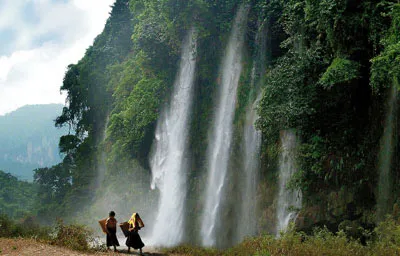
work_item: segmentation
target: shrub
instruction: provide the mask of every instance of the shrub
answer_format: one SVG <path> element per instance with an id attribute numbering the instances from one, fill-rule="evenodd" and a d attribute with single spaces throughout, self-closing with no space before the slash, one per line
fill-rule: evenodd
<path id="1" fill-rule="evenodd" d="M 346 83 L 350 81 L 359 77 L 360 64 L 354 61 L 349 60 L 344 58 L 336 57 L 332 62 L 320 79 L 319 82 L 325 88 L 329 88 L 337 84 Z"/>
<path id="2" fill-rule="evenodd" d="M 374 230 L 375 236 L 375 240 L 370 244 L 371 250 L 375 252 L 374 256 L 375 255 L 400 255 L 400 225 L 391 217 L 387 217 L 387 219 L 379 224 Z"/>
<path id="3" fill-rule="evenodd" d="M 7 216 L 1 214 L 0 219 L 0 237 L 16 237 L 33 238 L 37 239 L 46 240 L 50 239 L 49 236 L 49 228 L 45 227 L 39 226 L 33 217 L 27 217 L 23 219 L 19 222 L 16 222 Z"/>
<path id="4" fill-rule="evenodd" d="M 92 237 L 92 232 L 86 227 L 82 225 L 70 224 L 72 225 L 65 225 L 62 220 L 58 220 L 55 228 L 54 237 L 52 240 L 51 244 L 57 245 L 80 251 L 88 251 L 90 247 L 88 238 Z"/>

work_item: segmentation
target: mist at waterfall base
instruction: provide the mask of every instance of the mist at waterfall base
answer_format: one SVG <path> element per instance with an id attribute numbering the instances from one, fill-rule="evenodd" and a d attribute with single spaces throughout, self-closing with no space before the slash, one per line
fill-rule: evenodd
<path id="1" fill-rule="evenodd" d="M 151 243 L 163 246 L 173 246 L 180 243 L 184 234 L 184 216 L 187 166 L 187 146 L 189 127 L 189 118 L 191 111 L 191 104 L 193 96 L 193 84 L 195 72 L 196 60 L 195 61 L 196 47 L 195 31 L 193 28 L 189 33 L 183 45 L 181 61 L 178 74 L 174 85 L 174 89 L 169 106 L 165 107 L 158 121 L 151 163 L 152 179 L 152 188 L 157 187 L 160 192 L 160 196 L 157 214 L 151 238 Z M 166 236 L 166 231 L 170 231 Z"/>
<path id="2" fill-rule="evenodd" d="M 96 195 L 94 202 L 88 211 L 81 214 L 77 219 L 81 219 L 86 216 L 90 218 L 84 221 L 92 228 L 95 234 L 102 239 L 106 237 L 102 232 L 97 221 L 104 218 L 107 218 L 110 211 L 114 211 L 116 214 L 115 218 L 121 223 L 129 220 L 133 212 L 138 212 L 145 223 L 145 227 L 140 232 L 140 234 L 147 245 L 146 241 L 148 241 L 154 224 L 156 204 L 156 199 L 158 195 L 156 191 L 152 191 L 149 186 L 150 182 L 150 177 L 138 177 L 136 173 L 148 173 L 139 163 L 130 161 L 125 164 L 130 167 L 128 171 L 119 173 L 117 169 L 113 175 L 108 174 L 108 178 L 102 181 L 100 185 L 103 188 Z M 125 244 L 125 238 L 119 229 L 117 233 L 121 245 Z M 105 166 L 101 167 L 98 168 L 106 168 Z"/>
<path id="3" fill-rule="evenodd" d="M 220 204 L 225 196 L 224 191 L 225 179 L 227 171 L 232 137 L 232 129 L 236 98 L 237 89 L 242 67 L 242 55 L 247 17 L 248 11 L 248 7 L 242 5 L 237 12 L 221 68 L 221 81 L 215 116 L 213 122 L 213 132 L 209 139 L 207 166 L 208 176 L 206 186 L 205 203 L 202 216 L 201 226 L 202 246 L 215 246 L 218 241 L 218 230 L 217 223 L 221 224 L 219 220 L 220 208 Z"/>

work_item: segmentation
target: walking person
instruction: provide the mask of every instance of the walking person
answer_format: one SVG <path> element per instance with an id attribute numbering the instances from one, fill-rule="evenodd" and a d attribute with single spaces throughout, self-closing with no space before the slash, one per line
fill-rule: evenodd
<path id="1" fill-rule="evenodd" d="M 139 249 L 140 251 L 140 255 L 142 255 L 142 248 L 145 246 L 141 239 L 141 238 L 138 232 L 140 229 L 144 227 L 144 224 L 140 217 L 138 213 L 133 213 L 129 221 L 128 220 L 129 226 L 129 231 L 128 236 L 126 242 L 126 246 L 128 246 L 128 253 L 130 253 L 130 248 L 132 247 L 135 249 Z"/>
<path id="2" fill-rule="evenodd" d="M 110 211 L 109 216 L 106 221 L 105 224 L 105 228 L 107 232 L 106 235 L 106 244 L 108 249 L 110 249 L 110 245 L 114 247 L 114 251 L 117 252 L 116 246 L 120 246 L 116 235 L 117 227 L 117 221 L 115 218 L 115 213 L 114 211 Z"/>

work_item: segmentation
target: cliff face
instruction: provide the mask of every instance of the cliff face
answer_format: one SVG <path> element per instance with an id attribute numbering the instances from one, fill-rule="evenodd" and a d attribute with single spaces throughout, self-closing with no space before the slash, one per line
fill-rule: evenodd
<path id="1" fill-rule="evenodd" d="M 42 167 L 51 166 L 60 162 L 62 158 L 58 152 L 58 142 L 60 137 L 68 132 L 65 128 L 61 129 L 54 127 L 54 120 L 62 108 L 63 105 L 53 104 L 47 105 L 39 105 L 25 106 L 4 116 L 0 116 L 0 169 L 6 172 L 8 172 L 21 179 L 31 181 L 33 178 L 33 170 Z"/>
<path id="2" fill-rule="evenodd" d="M 184 175 L 187 181 L 184 216 L 188 240 L 200 243 L 199 225 L 204 207 L 209 157 L 207 149 L 214 142 L 210 138 L 221 95 L 220 88 L 224 81 L 224 73 L 240 73 L 237 92 L 234 98 L 234 114 L 226 121 L 233 129 L 220 128 L 231 137 L 231 144 L 225 140 L 217 146 L 224 149 L 224 157 L 216 153 L 217 164 L 224 160 L 224 178 L 210 189 L 217 189 L 223 199 L 216 206 L 219 210 L 215 227 L 221 240 L 220 246 L 230 245 L 246 235 L 235 230 L 245 208 L 255 208 L 250 214 L 258 221 L 250 233 L 275 232 L 278 208 L 284 206 L 286 212 L 296 212 L 298 226 L 306 231 L 317 225 L 326 225 L 335 230 L 343 223 L 355 221 L 365 227 L 373 224 L 377 200 L 379 179 L 378 156 L 380 151 L 391 147 L 393 157 L 398 154 L 398 142 L 390 147 L 379 146 L 386 127 L 388 88 L 400 78 L 398 68 L 399 16 L 400 6 L 394 1 L 353 1 L 259 0 L 245 1 L 249 7 L 243 45 L 235 52 L 243 54 L 237 60 L 241 68 L 230 67 L 222 68 L 235 16 L 242 1 L 183 1 L 161 0 L 157 2 L 117 0 L 104 29 L 78 64 L 69 66 L 61 89 L 67 92 L 69 103 L 57 119 L 57 125 L 72 126 L 73 132 L 61 140 L 63 151 L 69 154 L 64 166 L 72 179 L 71 190 L 65 199 L 72 212 L 81 207 L 93 210 L 88 202 L 97 201 L 96 208 L 101 209 L 104 203 L 97 195 L 113 192 L 118 199 L 121 194 L 128 200 L 114 207 L 125 210 L 127 206 L 146 210 L 151 224 L 159 197 L 158 190 L 149 190 L 151 177 L 154 173 L 149 162 L 154 141 L 158 140 L 156 130 L 160 115 L 171 101 L 181 102 L 172 89 L 178 71 L 182 42 L 189 29 L 194 26 L 198 32 L 196 43 L 193 108 L 190 120 L 183 130 L 188 131 L 187 170 Z M 296 131 L 296 149 L 286 161 L 282 156 L 285 147 L 280 138 L 287 129 Z M 397 157 L 387 165 L 393 187 L 390 203 L 395 203 L 399 193 L 396 185 L 400 179 Z M 301 191 L 301 205 L 287 205 L 279 201 L 279 195 L 290 189 Z M 245 163 L 251 144 L 257 144 L 256 175 L 247 175 L 251 165 Z M 255 121 L 248 116 L 255 108 L 256 126 L 263 139 L 251 141 L 246 133 Z M 23 147 L 33 156 L 38 144 L 26 142 Z M 285 174 L 283 165 L 290 166 L 291 177 L 280 179 Z M 20 154 L 21 162 L 29 158 L 29 154 Z M 166 154 L 159 157 L 162 163 L 167 158 Z M 399 122 L 394 118 L 393 125 Z"/>

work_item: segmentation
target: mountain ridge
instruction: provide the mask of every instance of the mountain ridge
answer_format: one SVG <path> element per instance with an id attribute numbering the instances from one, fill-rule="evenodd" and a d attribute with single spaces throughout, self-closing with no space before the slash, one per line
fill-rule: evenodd
<path id="1" fill-rule="evenodd" d="M 54 119 L 62 112 L 63 104 L 38 104 L 36 105 L 26 105 L 16 110 L 6 114 L 0 117 L 0 145 L 3 145 L 0 149 L 0 169 L 10 173 L 21 179 L 31 181 L 33 178 L 33 170 L 37 168 L 54 165 L 62 160 L 58 152 L 58 145 L 59 137 L 67 133 L 67 130 L 63 128 L 59 129 L 54 126 Z"/>

